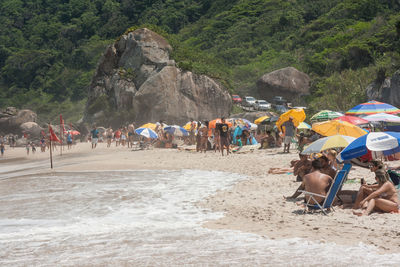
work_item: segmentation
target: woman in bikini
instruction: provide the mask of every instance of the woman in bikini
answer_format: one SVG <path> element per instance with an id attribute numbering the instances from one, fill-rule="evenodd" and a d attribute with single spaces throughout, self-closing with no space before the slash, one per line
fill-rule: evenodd
<path id="1" fill-rule="evenodd" d="M 390 180 L 388 174 L 383 168 L 375 172 L 377 184 L 369 185 L 362 185 L 358 194 L 354 207 L 356 209 L 360 208 L 363 210 L 361 212 L 353 211 L 354 214 L 360 216 L 365 215 L 369 215 L 372 211 L 385 212 L 398 212 L 400 208 L 396 189 L 393 184 Z"/>

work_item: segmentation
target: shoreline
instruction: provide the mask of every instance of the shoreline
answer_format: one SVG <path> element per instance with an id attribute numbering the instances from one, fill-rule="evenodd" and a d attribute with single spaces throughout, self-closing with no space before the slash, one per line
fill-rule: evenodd
<path id="1" fill-rule="evenodd" d="M 242 154 L 234 154 L 222 157 L 220 153 L 212 151 L 201 153 L 183 150 L 165 149 L 157 149 L 134 151 L 127 148 L 113 146 L 108 149 L 105 143 L 100 143 L 97 149 L 92 150 L 89 143 L 79 143 L 70 150 L 66 150 L 61 157 L 58 149 L 53 159 L 54 169 L 50 170 L 50 163 L 34 173 L 89 171 L 122 170 L 174 170 L 193 169 L 234 173 L 245 176 L 245 179 L 224 190 L 220 190 L 197 204 L 201 207 L 217 212 L 223 212 L 224 216 L 216 220 L 203 222 L 202 226 L 212 229 L 229 229 L 261 235 L 273 239 L 302 238 L 312 241 L 331 243 L 342 245 L 357 246 L 360 242 L 377 247 L 381 253 L 396 253 L 400 244 L 400 229 L 395 225 L 400 225 L 400 214 L 382 214 L 374 213 L 367 217 L 358 217 L 353 215 L 351 209 L 343 209 L 337 208 L 326 216 L 318 213 L 312 214 L 301 214 L 302 207 L 297 206 L 295 202 L 283 200 L 283 196 L 292 194 L 298 186 L 293 175 L 283 174 L 279 175 L 267 174 L 269 167 L 288 167 L 290 160 L 298 158 L 298 154 L 293 150 L 288 154 L 280 153 L 282 149 L 260 150 Z M 33 164 L 49 160 L 49 151 L 43 152 L 37 151 L 35 155 L 26 156 L 25 148 L 6 149 L 6 154 L 0 162 L 6 165 L 20 162 Z M 364 177 L 369 182 L 375 180 L 369 170 L 354 166 L 348 177 L 357 181 Z M 357 190 L 360 183 L 345 183 L 343 189 L 348 190 Z"/>

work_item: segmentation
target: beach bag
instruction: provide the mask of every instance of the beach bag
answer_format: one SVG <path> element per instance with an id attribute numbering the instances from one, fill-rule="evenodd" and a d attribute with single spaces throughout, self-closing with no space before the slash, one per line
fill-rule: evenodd
<path id="1" fill-rule="evenodd" d="M 400 174 L 397 173 L 391 170 L 388 170 L 387 173 L 389 174 L 390 178 L 394 185 L 399 185 L 400 183 Z"/>

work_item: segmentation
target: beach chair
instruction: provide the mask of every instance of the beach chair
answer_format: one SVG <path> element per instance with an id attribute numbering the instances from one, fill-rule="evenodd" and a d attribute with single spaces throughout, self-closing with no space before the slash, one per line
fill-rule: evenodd
<path id="1" fill-rule="evenodd" d="M 326 196 L 321 195 L 301 190 L 298 191 L 303 193 L 307 196 L 310 196 L 305 206 L 304 213 L 308 210 L 321 210 L 327 216 L 326 210 L 333 209 L 332 205 L 338 192 L 340 191 L 342 187 L 344 182 L 347 178 L 348 174 L 351 169 L 352 165 L 351 163 L 345 163 L 342 169 L 338 171 Z M 322 205 L 318 203 L 315 198 L 316 196 L 321 197 L 325 199 Z M 316 204 L 311 204 L 310 202 L 312 199 Z"/>

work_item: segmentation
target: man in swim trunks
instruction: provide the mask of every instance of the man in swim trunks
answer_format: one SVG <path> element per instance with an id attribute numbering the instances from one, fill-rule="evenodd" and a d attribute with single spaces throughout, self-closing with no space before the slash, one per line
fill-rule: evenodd
<path id="1" fill-rule="evenodd" d="M 99 132 L 96 128 L 96 126 L 93 126 L 93 128 L 91 132 L 91 137 L 92 149 L 96 148 L 98 142 Z"/>
<path id="2" fill-rule="evenodd" d="M 224 154 L 224 149 L 225 147 L 227 151 L 227 155 L 229 154 L 230 136 L 229 129 L 229 125 L 227 124 L 226 123 L 224 118 L 221 118 L 221 123 L 217 124 L 216 126 L 217 130 L 219 133 L 220 144 L 220 148 L 222 153 L 222 157 Z"/>
<path id="3" fill-rule="evenodd" d="M 289 117 L 289 120 L 283 123 L 280 127 L 281 132 L 284 132 L 284 153 L 289 153 L 291 140 L 295 133 L 296 129 L 296 128 L 293 122 L 293 117 Z M 283 131 L 282 127 L 285 127 L 285 130 Z"/>
<path id="4" fill-rule="evenodd" d="M 284 197 L 287 199 L 293 199 L 298 197 L 302 193 L 298 190 L 304 190 L 313 193 L 319 194 L 325 196 L 329 190 L 330 186 L 332 182 L 332 178 L 328 175 L 321 172 L 321 167 L 322 169 L 321 163 L 318 159 L 314 159 L 311 163 L 312 168 L 310 173 L 304 175 L 302 183 L 293 195 L 289 197 Z M 319 202 L 323 204 L 324 198 L 318 197 L 314 198 Z M 310 204 L 316 204 L 311 199 Z M 305 200 L 307 202 L 309 197 L 307 196 Z"/>

